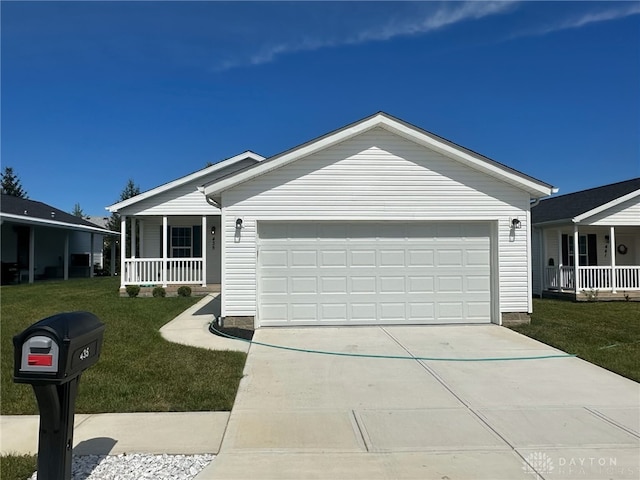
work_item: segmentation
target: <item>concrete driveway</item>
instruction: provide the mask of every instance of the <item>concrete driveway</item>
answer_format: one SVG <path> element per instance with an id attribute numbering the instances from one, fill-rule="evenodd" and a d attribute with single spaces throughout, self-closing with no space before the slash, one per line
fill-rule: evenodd
<path id="1" fill-rule="evenodd" d="M 262 479 L 471 479 L 475 480 L 554 479 L 636 479 L 640 477 L 640 385 L 576 358 L 464 362 L 362 358 L 302 353 L 252 345 L 238 394 L 218 457 L 197 478 Z M 315 350 L 400 356 L 462 358 L 542 356 L 563 353 L 500 326 L 407 326 L 330 328 L 324 327 L 259 329 L 254 336 L 255 341 Z"/>

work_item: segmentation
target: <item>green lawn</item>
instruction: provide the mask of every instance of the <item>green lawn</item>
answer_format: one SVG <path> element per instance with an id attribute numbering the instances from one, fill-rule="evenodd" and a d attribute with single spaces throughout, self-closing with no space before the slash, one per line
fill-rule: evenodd
<path id="1" fill-rule="evenodd" d="M 0 479 L 5 480 L 25 480 L 31 477 L 37 466 L 37 457 L 33 455 L 4 455 L 0 457 Z"/>
<path id="2" fill-rule="evenodd" d="M 577 354 L 581 358 L 636 381 L 640 381 L 640 302 L 583 302 L 577 303 L 568 301 L 545 299 L 534 299 L 534 309 L 531 324 L 512 328 L 516 331 L 569 353 Z"/>
<path id="3" fill-rule="evenodd" d="M 76 413 L 130 412 L 145 411 L 205 411 L 230 410 L 233 404 L 246 358 L 245 353 L 212 351 L 170 343 L 161 338 L 159 328 L 196 302 L 197 298 L 172 297 L 168 298 L 120 298 L 118 294 L 119 280 L 108 277 L 0 287 L 1 391 L 0 414 L 38 414 L 37 407 L 31 386 L 13 383 L 13 348 L 12 337 L 36 321 L 51 315 L 65 311 L 86 310 L 98 316 L 106 325 L 102 355 L 98 363 L 82 374 L 76 406 Z"/>

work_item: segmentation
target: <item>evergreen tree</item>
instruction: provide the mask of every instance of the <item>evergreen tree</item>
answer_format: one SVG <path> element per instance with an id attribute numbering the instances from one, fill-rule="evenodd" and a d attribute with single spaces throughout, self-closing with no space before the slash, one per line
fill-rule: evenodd
<path id="1" fill-rule="evenodd" d="M 23 188 L 19 179 L 14 172 L 12 167 L 5 167 L 3 172 L 0 174 L 1 178 L 1 185 L 2 193 L 14 196 L 21 198 L 28 198 L 27 193 Z"/>
<path id="2" fill-rule="evenodd" d="M 116 248 L 116 259 L 119 253 L 118 248 L 119 238 L 111 237 L 107 237 L 104 254 L 105 264 L 105 270 L 110 271 L 111 248 Z M 122 191 L 118 201 L 123 201 L 133 197 L 141 193 L 139 186 L 134 183 L 133 179 L 129 179 L 125 187 Z M 107 225 L 107 228 L 112 231 L 121 232 L 121 218 L 119 213 L 112 213 Z M 130 242 L 131 230 L 130 219 L 127 219 L 126 234 L 126 256 L 130 258 Z M 119 264 L 118 258 L 116 261 L 116 268 Z"/>
<path id="3" fill-rule="evenodd" d="M 81 208 L 79 203 L 77 203 L 74 205 L 74 209 L 72 213 L 72 214 L 77 217 L 84 218 L 86 217 L 86 215 Z"/>

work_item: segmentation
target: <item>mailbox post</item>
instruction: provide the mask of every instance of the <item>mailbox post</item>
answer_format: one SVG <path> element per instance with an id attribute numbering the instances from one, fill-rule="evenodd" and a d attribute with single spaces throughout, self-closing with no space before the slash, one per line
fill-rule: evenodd
<path id="1" fill-rule="evenodd" d="M 56 315 L 38 321 L 13 338 L 14 348 L 14 382 L 32 384 L 40 413 L 39 442 L 37 462 L 39 480 L 71 479 L 71 468 L 75 403 L 79 383 L 82 372 L 97 362 L 100 356 L 105 326 L 96 316 L 88 312 L 70 312 Z"/>

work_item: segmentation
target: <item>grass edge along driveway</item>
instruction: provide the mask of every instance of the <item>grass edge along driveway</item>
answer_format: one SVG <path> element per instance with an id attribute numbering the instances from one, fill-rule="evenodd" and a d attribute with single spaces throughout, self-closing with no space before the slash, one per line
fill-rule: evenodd
<path id="1" fill-rule="evenodd" d="M 580 358 L 635 381 L 640 382 L 640 314 L 640 302 L 573 302 L 564 300 L 542 299 L 534 299 L 531 324 L 511 327 L 515 331 L 569 353 L 576 354 Z"/>
<path id="2" fill-rule="evenodd" d="M 163 339 L 159 332 L 159 328 L 196 302 L 198 298 L 121 298 L 118 293 L 119 279 L 110 277 L 0 287 L 1 349 L 1 414 L 38 414 L 37 405 L 30 385 L 13 383 L 13 336 L 40 319 L 60 312 L 82 310 L 91 311 L 106 324 L 102 354 L 99 362 L 82 374 L 76 406 L 76 413 L 145 412 L 164 411 L 229 411 L 232 407 L 247 355 L 240 352 L 214 351 L 170 343 Z"/>

